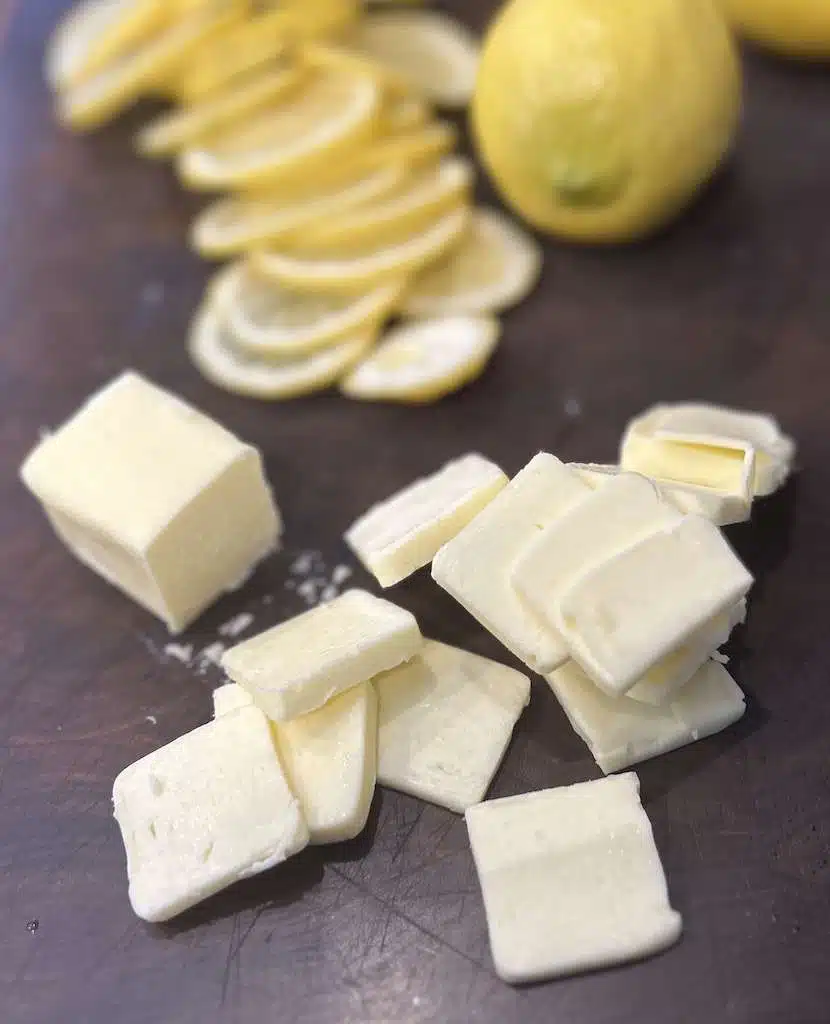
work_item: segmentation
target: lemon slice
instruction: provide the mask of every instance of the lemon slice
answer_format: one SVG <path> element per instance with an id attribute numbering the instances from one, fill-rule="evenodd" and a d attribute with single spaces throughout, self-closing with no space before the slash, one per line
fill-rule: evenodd
<path id="1" fill-rule="evenodd" d="M 421 230 L 443 213 L 461 206 L 465 201 L 474 180 L 473 168 L 469 161 L 461 158 L 450 158 L 435 167 L 420 172 L 395 193 L 309 227 L 303 234 L 303 245 L 314 248 L 347 245 L 373 244 L 378 247 Z"/>
<path id="2" fill-rule="evenodd" d="M 221 272 L 210 290 L 211 301 L 238 348 L 262 359 L 292 359 L 330 345 L 333 340 L 365 328 L 382 320 L 394 306 L 403 289 L 403 282 L 384 284 L 366 293 L 351 295 L 298 292 L 271 279 L 263 279 L 246 261 L 240 261 Z"/>
<path id="3" fill-rule="evenodd" d="M 376 337 L 376 329 L 370 329 L 351 335 L 334 345 L 304 358 L 277 363 L 252 357 L 235 348 L 231 337 L 221 323 L 218 313 L 209 305 L 196 314 L 188 340 L 188 350 L 192 360 L 203 376 L 222 389 L 238 394 L 265 400 L 288 399 L 327 388 L 369 351 Z"/>
<path id="4" fill-rule="evenodd" d="M 256 253 L 252 258 L 258 270 L 286 285 L 309 291 L 350 291 L 365 290 L 381 283 L 406 277 L 442 255 L 461 237 L 469 221 L 469 211 L 463 207 L 446 214 L 421 232 L 379 249 L 372 246 L 352 247 L 346 245 L 303 252 L 282 253 L 272 252 Z"/>
<path id="5" fill-rule="evenodd" d="M 298 41 L 338 34 L 356 20 L 358 12 L 357 0 L 302 0 L 302 2 L 277 5 L 243 21 L 219 40 L 212 41 L 199 49 L 175 78 L 175 93 L 182 102 L 191 102 L 203 99 L 228 85 L 234 79 L 255 70 L 260 70 Z"/>
<path id="6" fill-rule="evenodd" d="M 341 381 L 340 388 L 349 397 L 365 400 L 381 400 L 417 404 L 435 401 L 459 389 L 479 376 L 486 366 L 499 340 L 501 324 L 493 318 L 460 316 L 410 322 L 393 329 L 382 339 L 378 347 Z"/>
<path id="7" fill-rule="evenodd" d="M 66 89 L 97 72 L 164 25 L 166 16 L 163 0 L 83 0 L 69 10 L 56 27 L 48 43 L 45 60 L 45 73 L 48 83 L 55 89 Z"/>
<path id="8" fill-rule="evenodd" d="M 181 148 L 283 96 L 299 85 L 303 77 L 301 69 L 294 67 L 284 67 L 257 75 L 213 97 L 161 116 L 142 129 L 137 138 L 137 148 L 142 155 L 149 157 L 162 157 L 171 155 Z"/>
<path id="9" fill-rule="evenodd" d="M 300 183 L 273 193 L 244 193 L 218 200 L 207 207 L 194 222 L 190 235 L 193 248 L 205 258 L 223 258 L 292 236 L 301 229 L 326 217 L 340 214 L 362 204 L 382 197 L 400 187 L 407 176 L 402 166 L 391 164 L 371 171 Z"/>
<path id="10" fill-rule="evenodd" d="M 358 51 L 391 68 L 410 82 L 411 86 L 432 102 L 444 107 L 457 108 L 467 106 L 473 94 L 479 59 L 478 43 L 469 31 L 456 20 L 433 11 L 391 11 L 368 15 L 358 24 L 349 38 L 350 44 Z"/>
<path id="11" fill-rule="evenodd" d="M 415 317 L 428 317 L 495 313 L 514 305 L 526 296 L 537 282 L 541 271 L 542 253 L 537 242 L 511 220 L 495 210 L 479 208 L 474 212 L 469 229 L 459 243 L 437 264 L 423 271 L 406 296 L 402 308 L 404 314 Z"/>
<path id="12" fill-rule="evenodd" d="M 430 119 L 430 109 L 424 101 L 412 95 L 406 95 L 389 99 L 381 111 L 381 129 L 389 135 L 397 135 L 413 131 L 424 127 Z"/>
<path id="13" fill-rule="evenodd" d="M 304 63 L 313 68 L 330 67 L 338 67 L 369 75 L 374 78 L 380 87 L 391 95 L 402 96 L 411 94 L 413 90 L 409 80 L 385 63 L 381 63 L 369 55 L 345 46 L 335 44 L 327 41 L 307 43 L 300 49 L 300 58 Z"/>
<path id="14" fill-rule="evenodd" d="M 183 180 L 194 188 L 209 189 L 251 187 L 294 174 L 304 174 L 329 166 L 373 133 L 381 101 L 378 87 L 371 78 L 332 69 L 314 76 L 297 97 L 268 111 L 249 118 L 243 125 L 223 133 L 204 147 L 185 149 L 179 158 L 179 170 Z"/>
<path id="15" fill-rule="evenodd" d="M 134 102 L 189 52 L 210 36 L 221 33 L 235 16 L 232 10 L 221 5 L 213 5 L 203 14 L 197 14 L 179 21 L 93 76 L 68 89 L 58 97 L 58 111 L 62 121 L 72 127 L 82 129 L 97 127 Z"/>

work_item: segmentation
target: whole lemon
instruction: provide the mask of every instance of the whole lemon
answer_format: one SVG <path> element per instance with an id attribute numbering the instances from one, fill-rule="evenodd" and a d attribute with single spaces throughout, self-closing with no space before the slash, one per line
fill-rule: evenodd
<path id="1" fill-rule="evenodd" d="M 739 118 L 741 102 L 741 70 L 734 42 L 718 0 L 513 0 L 498 14 L 485 39 L 472 111 L 473 129 L 485 165 L 509 204 L 536 227 L 570 239 L 595 242 L 618 242 L 636 239 L 656 230 L 678 212 L 713 173 L 729 148 Z"/>
<path id="2" fill-rule="evenodd" d="M 826 0 L 724 0 L 726 13 L 738 30 L 754 41 L 786 55 L 821 59 L 830 57 L 830 2 Z"/>

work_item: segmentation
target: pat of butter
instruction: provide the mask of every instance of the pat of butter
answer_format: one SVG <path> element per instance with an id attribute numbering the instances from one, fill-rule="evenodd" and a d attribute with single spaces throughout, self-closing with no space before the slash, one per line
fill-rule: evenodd
<path id="1" fill-rule="evenodd" d="M 741 600 L 730 609 L 713 618 L 644 674 L 626 693 L 626 697 L 652 705 L 663 705 L 671 701 L 680 690 L 705 662 L 709 660 L 722 645 L 726 643 L 735 627 L 746 620 L 746 600 Z"/>
<path id="2" fill-rule="evenodd" d="M 714 661 L 707 661 L 674 697 L 671 702 L 660 706 L 649 706 L 625 696 L 614 698 L 602 692 L 574 662 L 570 662 L 549 676 L 548 681 L 573 727 L 587 745 L 601 770 L 606 773 L 620 771 L 632 765 L 683 746 L 721 731 L 741 718 L 745 710 L 745 699 L 743 693 L 723 666 Z"/>
<path id="3" fill-rule="evenodd" d="M 752 495 L 763 496 L 773 493 L 785 482 L 791 471 L 796 449 L 794 441 L 782 432 L 774 417 L 703 403 L 680 403 L 673 405 L 656 405 L 631 423 L 623 440 L 621 463 L 625 462 L 625 454 L 630 445 L 640 439 L 673 439 L 694 438 L 698 444 L 710 445 L 714 448 L 733 446 L 747 446 L 753 449 L 755 458 L 751 476 Z"/>
<path id="4" fill-rule="evenodd" d="M 361 590 L 350 590 L 329 603 L 312 609 L 226 651 L 222 658 L 222 666 L 230 678 L 248 691 L 256 704 L 271 718 L 278 722 L 295 718 L 321 707 L 338 694 L 413 657 L 423 643 L 416 619 L 407 611 Z"/>
<path id="5" fill-rule="evenodd" d="M 555 631 L 551 630 L 519 597 L 510 582 L 513 566 L 534 534 L 551 524 L 591 493 L 591 489 L 571 470 L 549 453 L 539 453 L 487 507 L 437 553 L 432 564 L 432 577 L 519 659 L 535 671 L 546 673 L 563 663 L 569 656 L 567 648 Z"/>
<path id="6" fill-rule="evenodd" d="M 282 762 L 290 787 L 298 799 L 308 827 L 312 844 L 333 843 L 352 839 L 365 828 L 375 788 L 377 761 L 377 697 L 371 681 L 352 688 L 317 710 L 289 722 L 271 723 Z M 230 683 L 213 692 L 214 713 L 217 717 L 253 703 L 250 695 L 238 685 Z"/>
<path id="7" fill-rule="evenodd" d="M 664 498 L 685 514 L 701 515 L 721 527 L 747 521 L 750 515 L 752 502 L 746 495 L 723 492 L 712 488 L 668 480 L 651 476 L 652 480 L 659 489 Z M 594 487 L 601 487 L 622 472 L 620 467 L 613 465 L 587 464 L 570 464 L 585 482 Z"/>
<path id="8" fill-rule="evenodd" d="M 654 954 L 675 943 L 682 931 L 682 919 L 670 906 L 666 881 L 648 818 L 640 802 L 638 778 L 630 774 L 481 803 L 467 811 L 466 818 L 475 865 L 482 891 L 492 954 L 498 976 L 511 984 L 536 981 L 612 965 Z"/>
<path id="9" fill-rule="evenodd" d="M 441 546 L 453 537 L 507 485 L 508 479 L 499 467 L 479 454 L 472 453 L 451 462 L 434 475 L 420 480 L 371 509 L 350 528 L 345 538 L 352 550 L 383 587 L 388 587 L 404 579 L 430 562 Z"/>
<path id="10" fill-rule="evenodd" d="M 678 524 L 682 519 L 681 513 L 663 499 L 657 487 L 645 477 L 629 473 L 621 473 L 596 490 L 541 531 L 535 530 L 529 537 L 524 549 L 513 566 L 511 576 L 513 585 L 535 613 L 556 633 L 562 596 L 583 574 L 657 531 Z"/>
<path id="11" fill-rule="evenodd" d="M 24 463 L 21 473 L 25 484 L 41 502 L 55 530 L 76 557 L 164 621 L 173 633 L 182 630 L 223 592 L 237 587 L 279 542 L 280 518 L 264 476 L 260 454 L 203 414 L 133 372 L 126 372 L 94 395 L 63 427 L 43 440 Z"/>
<path id="12" fill-rule="evenodd" d="M 308 831 L 299 806 L 284 777 L 268 721 L 255 707 L 238 709 L 179 738 L 128 767 L 117 776 L 113 790 L 114 812 L 126 848 L 130 903 L 138 916 L 152 923 L 167 920 L 235 882 L 271 868 L 301 850 L 308 842 Z"/>
<path id="13" fill-rule="evenodd" d="M 754 449 L 742 443 L 723 440 L 712 444 L 707 437 L 662 433 L 655 437 L 631 435 L 625 441 L 620 457 L 620 466 L 624 470 L 722 491 L 749 505 L 752 501 L 755 458 Z"/>
<path id="14" fill-rule="evenodd" d="M 716 616 L 736 605 L 748 592 L 753 579 L 729 547 L 717 527 L 703 518 L 687 515 L 676 524 L 655 533 L 590 570 L 566 590 L 559 601 L 556 623 L 574 658 L 597 683 L 612 695 L 620 695 L 630 689 L 648 670 Z"/>
<path id="15" fill-rule="evenodd" d="M 482 800 L 504 755 L 515 724 L 530 698 L 530 680 L 523 674 L 485 658 L 427 639 L 418 655 L 407 664 L 376 677 L 374 683 L 379 695 L 378 782 L 459 813 Z"/>

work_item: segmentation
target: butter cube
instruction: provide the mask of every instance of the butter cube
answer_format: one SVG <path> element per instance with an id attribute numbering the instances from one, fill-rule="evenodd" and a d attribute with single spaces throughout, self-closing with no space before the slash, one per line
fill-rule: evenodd
<path id="1" fill-rule="evenodd" d="M 507 485 L 508 479 L 499 467 L 479 454 L 472 453 L 448 463 L 436 474 L 418 481 L 371 509 L 352 526 L 346 535 L 346 541 L 367 569 L 386 587 L 399 582 L 430 562 L 441 546 L 453 537 Z"/>
<path id="2" fill-rule="evenodd" d="M 338 694 L 413 657 L 421 646 L 422 638 L 414 616 L 391 603 L 360 590 L 350 590 L 329 603 L 312 609 L 226 651 L 221 664 L 230 678 L 249 692 L 257 705 L 272 719 L 279 722 L 295 718 L 321 707 Z"/>
<path id="3" fill-rule="evenodd" d="M 350 689 L 317 710 L 288 722 L 271 723 L 283 766 L 290 786 L 298 799 L 308 827 L 312 844 L 335 843 L 353 838 L 362 831 L 367 821 L 375 788 L 377 763 L 377 697 L 371 681 Z M 214 713 L 217 717 L 253 703 L 250 695 L 238 685 L 230 683 L 213 692 Z"/>
<path id="4" fill-rule="evenodd" d="M 114 812 L 126 849 L 130 900 L 136 915 L 150 922 L 165 921 L 237 881 L 269 869 L 301 850 L 308 843 L 308 832 L 298 802 L 286 783 L 267 718 L 254 707 L 231 712 L 177 739 L 120 772 L 113 787 Z"/>
<path id="5" fill-rule="evenodd" d="M 535 534 L 555 521 L 592 492 L 576 473 L 550 454 L 540 453 L 453 539 L 441 548 L 433 560 L 432 575 L 436 582 L 452 596 L 518 658 L 535 671 L 546 674 L 568 659 L 569 652 L 561 637 L 522 601 L 512 585 L 511 575 L 515 563 Z"/>
<path id="6" fill-rule="evenodd" d="M 486 658 L 427 639 L 418 655 L 407 664 L 377 676 L 374 682 L 379 695 L 378 780 L 385 785 L 460 813 L 482 800 L 502 759 L 516 722 L 530 698 L 530 680 L 523 674 Z"/>
<path id="7" fill-rule="evenodd" d="M 612 965 L 651 955 L 673 945 L 682 931 L 682 919 L 669 905 L 666 882 L 650 823 L 640 802 L 637 775 L 630 774 L 481 803 L 465 813 L 475 865 L 482 891 L 494 964 L 498 976 L 510 984 L 536 981 Z"/>
<path id="8" fill-rule="evenodd" d="M 606 560 L 580 577 L 561 596 L 555 621 L 573 656 L 593 680 L 611 695 L 620 695 L 631 689 L 641 676 L 714 617 L 733 607 L 747 594 L 753 579 L 732 551 L 717 528 L 707 520 L 690 515 Z"/>
<path id="9" fill-rule="evenodd" d="M 600 690 L 575 662 L 569 662 L 548 677 L 548 681 L 574 729 L 585 742 L 602 771 L 608 773 L 620 771 L 632 765 L 683 746 L 721 731 L 741 718 L 745 710 L 745 699 L 743 693 L 723 666 L 714 661 L 707 661 L 667 704 L 650 706 L 625 696 L 613 698 Z"/>
<path id="10" fill-rule="evenodd" d="M 133 372 L 126 372 L 98 392 L 57 432 L 43 439 L 21 468 L 24 483 L 40 501 L 59 536 L 80 560 L 164 621 L 172 632 L 181 631 L 223 592 L 241 585 L 258 562 L 278 546 L 280 518 L 264 476 L 260 454 L 203 414 Z"/>

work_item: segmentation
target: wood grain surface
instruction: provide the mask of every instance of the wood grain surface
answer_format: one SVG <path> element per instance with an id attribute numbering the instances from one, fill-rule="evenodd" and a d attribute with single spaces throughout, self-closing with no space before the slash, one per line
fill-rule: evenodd
<path id="1" fill-rule="evenodd" d="M 412 410 L 349 403 L 333 394 L 285 405 L 262 405 L 224 395 L 200 379 L 183 353 L 183 334 L 208 272 L 184 247 L 185 230 L 197 203 L 182 193 L 167 168 L 138 161 L 130 147 L 139 114 L 92 137 L 72 138 L 55 125 L 40 70 L 44 41 L 64 5 L 56 0 L 0 4 L 0 257 L 0 403 L 0 643 L 5 664 L 0 689 L 0 1018 L 8 1024 L 133 1024 L 419 1022 L 503 1024 L 825 1024 L 830 1018 L 830 760 L 830 649 L 828 643 L 830 544 L 830 286 L 830 72 L 748 57 L 747 115 L 736 159 L 692 212 L 660 240 L 626 251 L 589 251 L 548 244 L 543 285 L 507 319 L 504 345 L 481 383 L 435 408 Z M 685 932 L 675 949 L 639 965 L 515 991 L 495 979 L 464 822 L 449 812 L 379 789 L 366 833 L 352 843 L 307 851 L 288 864 L 225 893 L 163 928 L 144 925 L 128 908 L 123 850 L 111 813 L 111 781 L 123 766 L 207 719 L 218 672 L 165 655 L 165 629 L 69 557 L 17 480 L 17 468 L 43 427 L 59 424 L 94 388 L 129 365 L 176 391 L 262 449 L 287 522 L 287 546 L 238 594 L 213 608 L 183 639 L 201 651 L 233 614 L 250 612 L 259 630 L 305 607 L 290 567 L 301 552 L 319 551 L 315 579 L 351 561 L 340 538 L 345 527 L 370 504 L 462 451 L 479 448 L 513 472 L 542 447 L 570 460 L 611 460 L 626 420 L 654 400 L 705 399 L 771 411 L 800 442 L 799 476 L 728 535 L 758 577 L 748 625 L 733 644 L 733 670 L 750 697 L 747 718 L 726 734 L 639 766 L 643 795 Z M 539 681 L 492 791 L 497 796 L 593 778 L 600 774 L 544 684 Z M 425 633 L 507 661 L 501 648 L 421 573 L 391 595 L 418 615 Z M 481 26 L 493 4 L 459 0 L 448 7 Z"/>

